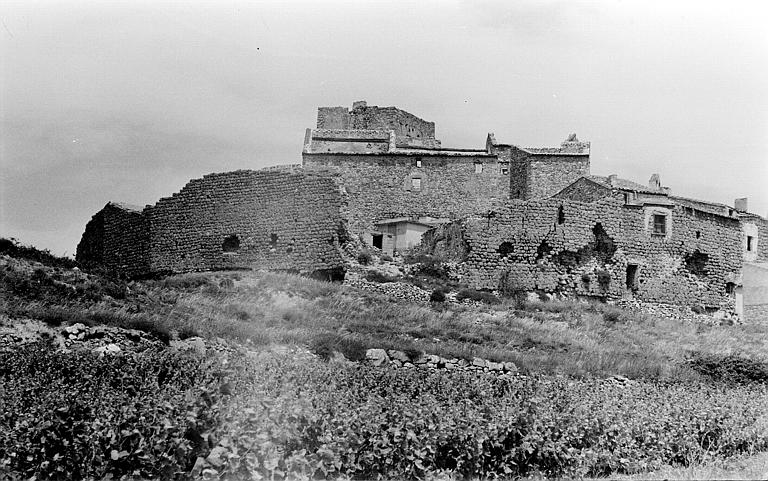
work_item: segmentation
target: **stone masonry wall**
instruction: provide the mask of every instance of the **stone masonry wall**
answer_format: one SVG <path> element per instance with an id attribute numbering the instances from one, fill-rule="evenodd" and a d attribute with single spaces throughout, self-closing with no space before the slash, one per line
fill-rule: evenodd
<path id="1" fill-rule="evenodd" d="M 342 215 L 344 200 L 333 178 L 327 175 L 308 175 L 302 172 L 272 170 L 268 171 L 239 171 L 208 175 L 191 181 L 178 193 L 146 209 L 151 234 L 150 264 L 154 272 L 178 272 L 233 268 L 250 268 L 281 269 L 308 273 L 329 272 L 343 268 L 339 248 L 339 237 L 345 235 Z"/>
<path id="2" fill-rule="evenodd" d="M 397 145 L 435 148 L 440 147 L 440 142 L 435 139 L 435 123 L 426 121 L 410 113 L 395 107 L 388 107 L 368 106 L 363 102 L 356 102 L 352 110 L 348 110 L 344 107 L 318 107 L 317 129 L 392 130 L 396 132 Z"/>
<path id="3" fill-rule="evenodd" d="M 149 234 L 146 218 L 141 211 L 123 207 L 119 204 L 109 203 L 95 215 L 87 225 L 77 249 L 76 259 L 82 265 L 88 267 L 102 266 L 111 269 L 120 271 L 129 276 L 145 274 L 149 271 Z"/>
<path id="4" fill-rule="evenodd" d="M 496 214 L 489 218 L 476 217 L 460 221 L 461 230 L 467 249 L 462 269 L 464 280 L 474 288 L 558 292 L 566 292 L 579 295 L 617 298 L 634 296 L 646 301 L 732 310 L 734 302 L 726 292 L 726 284 L 737 279 L 741 268 L 740 225 L 733 219 L 697 212 L 691 214 L 678 207 L 671 211 L 671 223 L 668 238 L 648 235 L 648 217 L 643 207 L 626 206 L 619 200 L 607 198 L 593 203 L 584 203 L 554 199 L 524 202 L 513 200 L 495 208 Z M 426 234 L 424 245 L 434 245 L 434 253 L 441 254 L 441 246 L 457 242 L 432 242 L 430 237 L 445 236 L 450 225 Z M 628 265 L 636 265 L 632 287 L 628 287 Z"/>
<path id="5" fill-rule="evenodd" d="M 414 217 L 457 218 L 485 212 L 490 208 L 494 199 L 506 199 L 508 186 L 508 176 L 503 174 L 495 156 L 482 155 L 470 156 L 359 155 L 329 154 L 304 154 L 304 169 L 318 169 L 331 168 L 338 172 L 348 198 L 350 230 L 359 234 L 372 231 L 376 221 L 400 217 Z M 414 188 L 412 179 L 420 179 L 420 191 Z M 482 163 L 482 173 L 476 173 L 475 163 Z M 421 167 L 417 167 L 417 162 L 421 162 Z"/>
<path id="6" fill-rule="evenodd" d="M 528 199 L 541 199 L 549 197 L 557 193 L 581 177 L 589 174 L 589 159 L 585 156 L 562 157 L 558 156 L 537 156 L 529 162 Z"/>

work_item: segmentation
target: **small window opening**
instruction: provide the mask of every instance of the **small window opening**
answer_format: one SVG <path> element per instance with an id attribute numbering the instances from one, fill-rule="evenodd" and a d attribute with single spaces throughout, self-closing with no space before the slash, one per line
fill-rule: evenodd
<path id="1" fill-rule="evenodd" d="M 626 203 L 629 203 L 630 199 L 630 194 L 628 193 L 624 193 L 623 195 L 625 204 Z"/>
<path id="2" fill-rule="evenodd" d="M 273 233 L 270 236 L 270 247 L 272 248 L 276 248 L 278 241 L 279 237 L 277 234 Z"/>
<path id="3" fill-rule="evenodd" d="M 700 231 L 696 231 L 696 237 L 697 239 L 701 237 L 701 233 Z"/>
<path id="4" fill-rule="evenodd" d="M 736 284 L 732 282 L 727 282 L 725 288 L 727 296 L 728 295 L 733 296 L 735 292 L 735 290 Z"/>
<path id="5" fill-rule="evenodd" d="M 383 234 L 374 234 L 373 237 L 373 247 L 380 249 L 382 249 L 383 241 Z"/>
<path id="6" fill-rule="evenodd" d="M 751 253 L 754 249 L 754 237 L 752 236 L 747 236 L 746 250 Z"/>
<path id="7" fill-rule="evenodd" d="M 421 189 L 421 178 L 412 178 L 411 180 L 412 186 L 412 190 L 416 191 L 420 191 Z"/>
<path id="8" fill-rule="evenodd" d="M 667 232 L 667 216 L 662 214 L 653 214 L 653 235 L 661 236 L 665 236 Z"/>
<path id="9" fill-rule="evenodd" d="M 475 173 L 478 174 L 482 173 L 483 171 L 483 164 L 478 162 L 474 164 L 475 168 Z"/>
<path id="10" fill-rule="evenodd" d="M 502 168 L 502 174 L 504 175 L 508 175 L 509 173 L 509 169 L 507 168 Z"/>
<path id="11" fill-rule="evenodd" d="M 638 289 L 638 265 L 634 264 L 628 264 L 626 268 L 626 288 L 633 291 Z"/>
<path id="12" fill-rule="evenodd" d="M 563 207 L 562 205 L 558 207 L 558 211 L 557 220 L 558 224 L 562 225 L 565 221 L 565 216 Z"/>
<path id="13" fill-rule="evenodd" d="M 501 243 L 497 250 L 498 254 L 499 252 L 500 257 L 505 258 L 509 256 L 510 254 L 514 252 L 514 244 L 506 241 Z"/>
<path id="14" fill-rule="evenodd" d="M 223 240 L 222 247 L 222 252 L 237 252 L 240 247 L 240 243 L 239 238 L 235 235 L 230 235 Z"/>
<path id="15" fill-rule="evenodd" d="M 416 166 L 417 168 L 421 168 L 422 166 L 422 161 L 419 159 L 417 159 L 416 162 Z"/>

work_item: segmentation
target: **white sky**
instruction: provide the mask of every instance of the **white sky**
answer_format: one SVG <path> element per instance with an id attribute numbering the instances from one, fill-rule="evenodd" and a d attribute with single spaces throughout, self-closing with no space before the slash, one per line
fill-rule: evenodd
<path id="1" fill-rule="evenodd" d="M 750 211 L 768 215 L 768 2 L 639 2 L 630 1 L 390 2 L 148 2 L 3 2 L 0 11 L 0 234 L 61 254 L 72 254 L 88 219 L 109 200 L 145 205 L 177 191 L 189 180 L 207 173 L 299 162 L 305 128 L 314 127 L 317 106 L 350 105 L 357 99 L 379 106 L 395 105 L 436 124 L 437 136 L 448 147 L 483 148 L 487 132 L 495 132 L 497 140 L 524 146 L 557 146 L 571 131 L 592 142 L 592 174 L 617 175 L 643 183 L 656 171 L 675 194 L 731 204 L 736 197 L 749 196 Z"/>

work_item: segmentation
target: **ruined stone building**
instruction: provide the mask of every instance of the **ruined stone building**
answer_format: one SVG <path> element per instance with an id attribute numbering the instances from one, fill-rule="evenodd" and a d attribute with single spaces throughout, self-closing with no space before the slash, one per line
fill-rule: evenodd
<path id="1" fill-rule="evenodd" d="M 712 311 L 744 311 L 748 317 L 768 314 L 768 228 L 765 218 L 748 212 L 745 198 L 730 206 L 676 196 L 654 174 L 646 185 L 616 177 L 591 175 L 589 145 L 572 134 L 558 147 L 522 147 L 497 141 L 493 132 L 487 135 L 484 149 L 445 148 L 435 136 L 435 125 L 395 107 L 378 107 L 355 101 L 352 107 L 319 107 L 316 128 L 306 130 L 301 165 L 213 174 L 191 181 L 180 192 L 143 208 L 110 202 L 89 221 L 77 251 L 77 260 L 86 265 L 100 265 L 136 276 L 158 273 L 235 268 L 261 268 L 287 270 L 333 279 L 344 277 L 340 246 L 351 236 L 359 236 L 368 244 L 390 254 L 422 243 L 430 252 L 458 262 L 463 281 L 473 288 L 559 293 L 606 298 L 632 297 L 647 301 L 693 306 Z"/>

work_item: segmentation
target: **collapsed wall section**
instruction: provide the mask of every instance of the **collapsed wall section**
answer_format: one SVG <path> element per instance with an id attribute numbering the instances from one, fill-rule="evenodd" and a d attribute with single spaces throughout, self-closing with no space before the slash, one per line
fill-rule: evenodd
<path id="1" fill-rule="evenodd" d="M 344 200 L 333 178 L 328 175 L 315 175 L 297 171 L 266 170 L 262 171 L 241 170 L 232 172 L 208 175 L 191 181 L 178 193 L 146 209 L 150 235 L 150 264 L 152 272 L 177 272 L 240 268 L 258 268 L 293 271 L 331 277 L 343 276 L 343 266 L 339 246 L 345 228 L 342 216 Z"/>
<path id="2" fill-rule="evenodd" d="M 647 206 L 627 206 L 612 197 L 591 203 L 553 199 L 538 201 L 509 201 L 484 217 L 473 217 L 459 222 L 465 248 L 462 268 L 465 281 L 475 288 L 573 293 L 578 295 L 619 298 L 636 297 L 646 301 L 721 309 L 733 309 L 732 295 L 742 266 L 740 244 L 741 229 L 738 220 L 677 207 Z M 432 237 L 446 235 L 450 226 L 427 234 L 423 245 L 436 246 L 435 255 L 451 256 L 439 250 L 441 246 L 456 245 L 455 241 L 432 242 Z"/>
<path id="3" fill-rule="evenodd" d="M 506 199 L 508 192 L 508 174 L 505 164 L 501 166 L 495 156 L 485 154 L 437 155 L 385 154 L 380 155 L 316 154 L 304 153 L 304 169 L 315 170 L 331 169 L 338 173 L 348 200 L 350 230 L 358 234 L 373 231 L 375 222 L 402 217 L 458 218 L 487 211 L 495 200 Z"/>
<path id="4" fill-rule="evenodd" d="M 98 266 L 121 272 L 128 276 L 135 276 L 149 273 L 149 233 L 146 218 L 141 208 L 117 203 L 110 202 L 92 217 L 86 226 L 85 231 L 77 248 L 76 261 L 83 266 L 90 268 Z"/>

